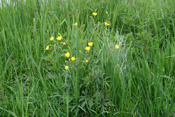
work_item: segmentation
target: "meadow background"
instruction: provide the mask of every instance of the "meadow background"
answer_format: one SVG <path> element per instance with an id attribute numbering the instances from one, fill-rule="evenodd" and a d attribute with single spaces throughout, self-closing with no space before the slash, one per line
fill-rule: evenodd
<path id="1" fill-rule="evenodd" d="M 39 0 L 11 0 L 8 4 L 5 0 L 1 0 L 0 15 L 0 117 L 19 117 L 23 116 L 28 117 L 61 116 L 81 116 L 85 117 L 96 116 L 113 116 L 125 117 L 134 116 L 171 117 L 175 116 L 175 0 L 49 0 L 45 1 Z M 88 42 L 94 42 L 89 52 L 84 49 L 88 46 Z M 60 41 L 55 39 L 60 35 L 64 38 Z M 70 52 L 70 57 L 65 57 L 66 52 Z M 96 17 L 92 15 L 93 12 L 98 13 Z M 110 26 L 105 26 L 104 22 L 108 22 Z M 116 44 L 119 45 L 119 49 L 114 48 Z M 70 60 L 71 57 L 75 57 L 75 61 Z M 49 40 L 53 35 L 54 41 Z M 65 70 L 65 66 L 69 66 L 69 69 Z M 49 50 L 45 49 L 49 44 Z M 72 24 L 77 23 L 77 26 Z"/>

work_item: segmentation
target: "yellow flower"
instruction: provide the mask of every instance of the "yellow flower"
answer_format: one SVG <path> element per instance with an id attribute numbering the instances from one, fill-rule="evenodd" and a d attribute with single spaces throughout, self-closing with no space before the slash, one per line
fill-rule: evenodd
<path id="1" fill-rule="evenodd" d="M 93 46 L 93 42 L 89 42 L 88 44 L 89 46 Z"/>
<path id="2" fill-rule="evenodd" d="M 84 48 L 88 51 L 90 50 L 90 47 L 88 47 Z"/>
<path id="3" fill-rule="evenodd" d="M 56 39 L 60 41 L 61 39 L 62 41 L 62 36 L 58 36 Z"/>
<path id="4" fill-rule="evenodd" d="M 84 61 L 87 63 L 90 61 L 86 60 Z"/>
<path id="5" fill-rule="evenodd" d="M 49 50 L 49 46 L 47 46 L 45 50 Z"/>
<path id="6" fill-rule="evenodd" d="M 69 68 L 69 66 L 65 66 L 65 70 L 68 70 Z"/>
<path id="7" fill-rule="evenodd" d="M 54 39 L 54 37 L 52 37 L 51 36 L 50 41 L 53 41 Z"/>
<path id="8" fill-rule="evenodd" d="M 72 24 L 75 26 L 76 26 L 79 24 L 77 23 Z"/>
<path id="9" fill-rule="evenodd" d="M 92 13 L 94 17 L 95 16 L 98 14 L 95 12 Z"/>
<path id="10" fill-rule="evenodd" d="M 119 45 L 115 45 L 115 48 L 118 49 L 119 49 Z"/>
<path id="11" fill-rule="evenodd" d="M 105 26 L 109 26 L 110 24 L 106 22 L 105 21 Z"/>
<path id="12" fill-rule="evenodd" d="M 75 57 L 71 57 L 71 60 L 74 61 L 75 61 Z"/>
<path id="13" fill-rule="evenodd" d="M 64 54 L 66 55 L 65 56 L 68 58 L 70 57 L 70 53 L 68 52 Z"/>
<path id="14" fill-rule="evenodd" d="M 60 42 L 64 45 L 66 45 L 66 43 L 64 42 Z"/>

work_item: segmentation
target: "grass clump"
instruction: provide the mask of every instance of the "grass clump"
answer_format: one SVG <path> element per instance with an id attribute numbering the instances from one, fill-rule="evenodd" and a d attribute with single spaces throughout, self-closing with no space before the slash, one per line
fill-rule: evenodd
<path id="1" fill-rule="evenodd" d="M 175 58 L 175 41 L 174 43 L 175 28 L 174 24 L 175 20 L 174 0 L 161 1 L 157 0 L 135 0 L 131 1 L 123 0 L 105 0 L 101 1 L 81 0 L 70 0 L 66 1 L 62 0 L 42 1 L 37 0 L 23 1 L 12 1 L 8 4 L 5 0 L 1 0 L 0 17 L 0 76 L 0 115 L 5 117 L 10 116 L 89 116 L 174 116 L 175 112 L 175 79 Z"/>

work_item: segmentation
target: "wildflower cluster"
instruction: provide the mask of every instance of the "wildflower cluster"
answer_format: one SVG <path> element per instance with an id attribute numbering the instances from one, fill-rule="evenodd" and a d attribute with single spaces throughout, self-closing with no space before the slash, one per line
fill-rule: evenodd
<path id="1" fill-rule="evenodd" d="M 63 38 L 60 34 L 56 39 L 60 41 L 63 39 Z M 49 50 L 50 46 L 51 45 L 47 45 L 45 49 L 45 50 Z M 54 41 L 54 37 L 52 36 L 51 35 L 50 41 Z M 66 45 L 66 43 L 64 42 L 60 42 L 64 45 Z"/>
<path id="2" fill-rule="evenodd" d="M 51 35 L 50 40 L 51 42 L 55 42 L 54 46 L 52 45 L 47 45 L 45 49 L 45 50 L 49 51 L 47 50 L 50 50 L 53 46 L 55 51 L 56 50 L 55 47 L 59 48 L 60 52 L 59 50 L 60 55 L 62 51 L 63 54 L 64 52 L 64 57 L 66 60 L 65 59 L 66 63 L 64 66 L 64 69 L 67 70 L 69 69 L 71 65 L 72 65 L 74 64 L 70 62 L 72 61 L 72 62 L 76 61 L 78 59 L 74 56 L 72 56 L 72 52 L 70 51 L 70 47 L 68 50 L 68 46 L 70 45 L 65 46 L 67 43 L 66 38 L 65 40 L 61 34 L 60 34 L 56 37 L 56 41 L 53 35 L 52 37 Z M 87 43 L 88 46 L 84 47 L 86 52 L 88 53 L 86 53 L 87 55 L 90 51 L 94 43 L 92 41 Z M 89 58 L 88 60 L 86 55 L 85 54 L 86 57 L 85 58 L 87 59 L 83 60 L 86 64 L 87 63 L 89 62 Z M 104 22 L 104 25 L 107 27 L 111 25 L 107 22 Z M 74 25 L 72 26 L 77 27 L 78 25 L 78 23 L 76 22 L 72 24 Z M 94 17 L 98 15 L 98 13 L 94 12 L 92 14 Z M 119 45 L 115 45 L 115 48 L 118 49 L 119 49 Z M 62 45 L 63 46 L 67 47 L 67 49 L 62 49 Z M 99 21 L 98 24 L 100 24 Z M 81 60 L 77 61 L 80 62 L 80 61 Z"/>
<path id="3" fill-rule="evenodd" d="M 55 52 L 56 50 L 60 50 L 59 51 L 61 55 L 61 51 L 63 54 L 65 50 L 64 51 L 63 46 L 67 45 L 66 44 L 66 40 L 61 36 L 63 35 L 59 34 L 56 39 L 57 40 L 54 40 L 54 36 L 51 36 L 50 41 L 56 43 L 53 45 L 47 45 L 45 49 L 46 50 L 48 51 L 50 48 L 51 47 L 52 48 L 53 47 L 53 49 L 51 49 L 52 51 L 54 48 Z M 67 59 L 71 56 L 70 52 L 68 50 L 64 55 Z M 65 70 L 68 70 L 69 68 L 69 66 L 67 65 L 65 65 Z M 73 57 L 75 56 L 71 57 L 71 61 L 75 61 L 75 57 Z"/>

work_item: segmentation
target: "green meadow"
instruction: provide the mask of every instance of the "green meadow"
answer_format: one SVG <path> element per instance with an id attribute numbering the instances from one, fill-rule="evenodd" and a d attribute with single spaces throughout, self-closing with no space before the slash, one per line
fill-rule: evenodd
<path id="1" fill-rule="evenodd" d="M 175 115 L 175 0 L 44 0 L 11 0 L 10 3 L 5 0 L 1 0 L 0 7 L 0 117 L 174 117 Z"/>

